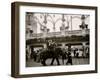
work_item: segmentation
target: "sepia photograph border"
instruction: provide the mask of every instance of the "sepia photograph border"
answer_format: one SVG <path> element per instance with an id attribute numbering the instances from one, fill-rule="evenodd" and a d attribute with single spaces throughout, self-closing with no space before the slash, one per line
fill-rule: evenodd
<path id="1" fill-rule="evenodd" d="M 97 17 L 97 7 L 95 6 L 89 6 L 73 5 L 69 5 L 59 4 L 55 4 L 39 3 L 23 2 L 13 2 L 11 5 L 11 76 L 16 78 L 35 77 L 50 76 L 66 75 L 79 74 L 93 73 L 97 73 L 98 72 L 97 67 L 97 57 L 98 59 L 97 54 L 98 49 L 97 44 L 98 44 L 97 41 L 97 35 L 98 37 L 97 30 L 98 30 L 97 25 L 98 24 Z M 90 10 L 96 11 L 95 12 L 95 23 L 94 21 L 95 25 L 95 70 L 81 71 L 64 72 L 56 72 L 52 73 L 48 72 L 49 73 L 32 74 L 20 74 L 20 62 L 19 64 L 20 60 L 20 46 L 19 48 L 20 44 L 20 6 L 36 6 L 43 7 L 47 7 L 54 8 L 52 7 L 61 8 L 67 9 L 65 8 L 75 9 Z"/>

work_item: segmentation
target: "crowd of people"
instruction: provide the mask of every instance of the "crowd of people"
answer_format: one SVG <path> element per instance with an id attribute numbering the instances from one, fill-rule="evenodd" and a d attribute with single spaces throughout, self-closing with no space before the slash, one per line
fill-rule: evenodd
<path id="1" fill-rule="evenodd" d="M 63 65 L 65 60 L 66 60 L 66 65 L 71 64 L 71 65 L 74 63 L 72 62 L 72 58 L 80 58 L 79 54 L 80 54 L 80 50 L 78 48 L 74 48 L 74 49 L 66 49 L 66 48 L 61 48 L 59 46 L 57 46 L 57 43 L 51 40 L 50 40 L 47 42 L 47 48 L 46 49 L 44 48 L 43 49 L 40 49 L 36 51 L 34 50 L 34 48 L 31 50 L 31 54 L 30 57 L 31 59 L 34 59 L 34 61 L 36 61 L 36 62 L 41 62 L 42 63 L 41 61 L 42 61 L 42 58 L 44 59 L 43 57 L 45 56 L 42 57 L 41 59 L 41 52 L 43 52 L 44 51 L 47 50 L 47 53 L 46 54 L 48 54 L 50 56 L 49 54 L 52 54 L 52 56 L 50 57 L 49 58 L 51 58 L 51 64 L 50 65 L 53 65 L 55 59 L 57 63 L 57 65 L 60 65 L 59 59 L 62 59 L 62 61 Z M 84 54 L 81 55 L 81 57 L 85 58 L 84 57 L 88 57 L 89 58 L 89 48 L 87 49 L 87 51 L 86 51 L 86 56 L 84 56 Z M 28 60 L 27 54 L 28 55 L 28 52 L 26 51 L 26 60 Z M 47 55 L 46 56 L 47 58 L 45 58 L 45 61 L 48 58 Z M 43 64 L 47 65 L 43 62 Z M 73 55 L 72 54 L 73 54 Z M 43 60 L 44 61 L 44 60 Z"/>

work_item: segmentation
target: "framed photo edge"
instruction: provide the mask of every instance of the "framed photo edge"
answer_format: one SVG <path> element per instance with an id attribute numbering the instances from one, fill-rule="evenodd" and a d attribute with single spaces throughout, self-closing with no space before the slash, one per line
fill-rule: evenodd
<path id="1" fill-rule="evenodd" d="M 97 43 L 98 45 L 97 40 L 98 40 L 97 37 L 98 36 L 97 32 L 98 26 L 97 28 L 98 23 L 97 18 L 97 12 L 98 14 L 97 10 L 98 11 L 96 6 L 87 6 L 73 5 L 69 5 L 57 4 L 53 4 L 39 3 L 23 2 L 14 2 L 12 3 L 11 4 L 11 76 L 16 78 L 31 77 L 37 77 L 46 76 L 50 76 L 65 75 L 80 74 L 92 73 L 96 73 L 98 72 L 97 65 L 98 67 L 97 62 L 97 52 L 98 54 L 97 49 L 98 51 Z M 55 73 L 57 72 L 53 73 L 49 73 L 37 74 L 30 74 L 20 75 L 19 72 L 19 39 L 20 41 L 19 36 L 19 7 L 23 5 L 26 6 L 37 6 L 52 7 L 64 8 L 68 8 L 83 9 L 88 9 L 95 10 L 95 49 L 96 47 L 95 54 L 95 70 L 91 71 L 85 71 L 69 72 L 63 72 Z"/>

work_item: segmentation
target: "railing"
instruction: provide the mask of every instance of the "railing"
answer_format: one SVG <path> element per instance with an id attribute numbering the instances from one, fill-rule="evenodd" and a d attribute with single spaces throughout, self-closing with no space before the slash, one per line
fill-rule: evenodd
<path id="1" fill-rule="evenodd" d="M 88 29 L 84 30 L 76 30 L 70 31 L 66 31 L 64 36 L 73 36 L 71 35 L 81 36 L 85 34 L 85 35 L 88 34 L 89 34 L 90 30 Z M 37 34 L 35 33 L 30 36 L 26 37 L 26 39 L 30 39 L 39 38 L 44 38 L 44 34 L 43 33 L 39 33 Z M 47 33 L 45 37 L 55 37 L 53 36 L 59 37 L 63 36 L 61 32 L 51 32 Z"/>

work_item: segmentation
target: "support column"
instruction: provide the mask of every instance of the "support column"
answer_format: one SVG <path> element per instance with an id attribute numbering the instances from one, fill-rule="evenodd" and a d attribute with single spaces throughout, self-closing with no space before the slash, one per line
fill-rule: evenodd
<path id="1" fill-rule="evenodd" d="M 31 53 L 31 49 L 29 45 L 28 44 L 26 49 L 28 53 L 26 55 L 28 59 L 32 58 L 30 57 Z"/>
<path id="2" fill-rule="evenodd" d="M 84 42 L 82 43 L 83 49 L 83 56 L 86 57 L 86 43 Z"/>
<path id="3" fill-rule="evenodd" d="M 62 43 L 62 48 L 65 48 L 65 43 Z"/>
<path id="4" fill-rule="evenodd" d="M 71 44 L 68 44 L 68 51 L 71 51 Z"/>
<path id="5" fill-rule="evenodd" d="M 42 45 L 44 46 L 42 47 L 47 48 L 47 45 L 45 44 Z"/>

